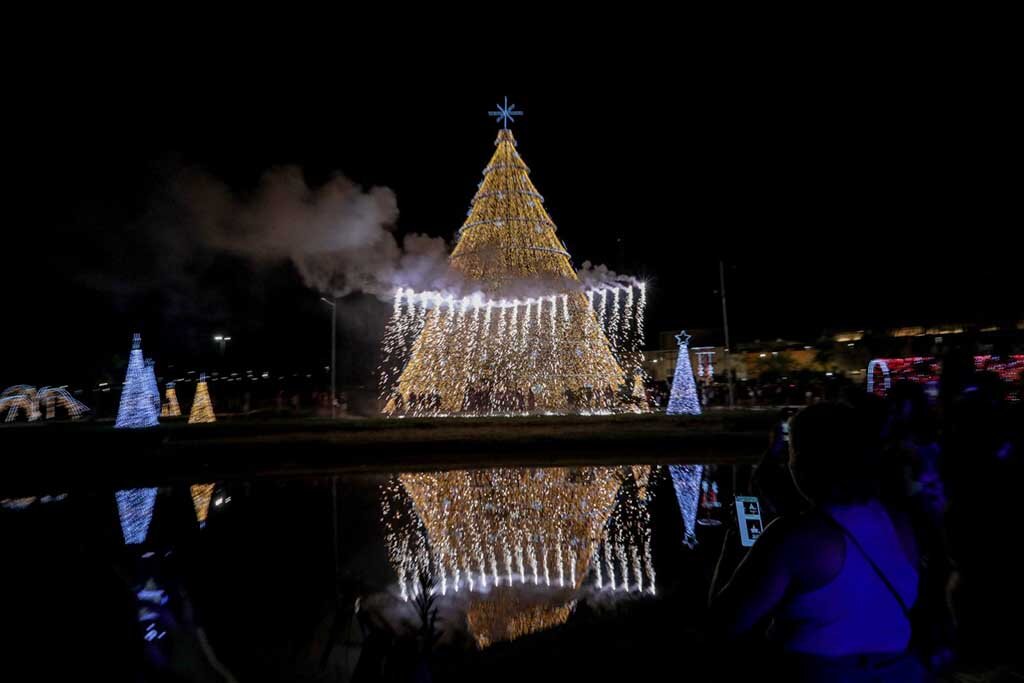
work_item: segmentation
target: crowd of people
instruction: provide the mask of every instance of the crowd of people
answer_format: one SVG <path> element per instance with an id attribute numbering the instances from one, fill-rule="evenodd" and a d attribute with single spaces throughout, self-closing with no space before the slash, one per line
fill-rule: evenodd
<path id="1" fill-rule="evenodd" d="M 799 411 L 784 410 L 764 457 L 746 482 L 750 493 L 759 496 L 767 528 L 748 553 L 727 536 L 711 590 L 711 610 L 716 642 L 764 657 L 722 658 L 764 669 L 766 657 L 792 681 L 926 681 L 953 666 L 1001 663 L 1019 671 L 1020 614 L 1024 613 L 1024 594 L 1015 560 L 1016 512 L 1024 468 L 1024 404 L 1006 401 L 1008 387 L 996 377 L 976 372 L 969 362 L 946 361 L 937 400 L 929 398 L 919 384 L 895 384 L 884 398 L 847 389 L 841 400 L 823 401 Z"/>
<path id="2" fill-rule="evenodd" d="M 735 381 L 733 385 L 733 405 L 740 408 L 750 408 L 810 405 L 821 400 L 833 400 L 855 385 L 854 381 L 842 374 L 828 376 L 820 373 L 802 373 L 785 379 L 768 377 Z M 717 378 L 712 382 L 697 382 L 698 397 L 703 408 L 730 406 L 729 387 L 724 378 Z M 668 402 L 671 391 L 668 381 L 654 381 L 648 385 L 648 398 L 652 406 L 664 408 Z"/>

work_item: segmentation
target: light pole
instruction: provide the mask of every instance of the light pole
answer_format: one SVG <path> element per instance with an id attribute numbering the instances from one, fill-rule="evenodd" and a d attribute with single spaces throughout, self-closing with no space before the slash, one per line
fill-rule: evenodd
<path id="1" fill-rule="evenodd" d="M 227 342 L 231 341 L 232 338 L 230 336 L 218 335 L 213 336 L 213 341 L 218 342 L 221 356 L 224 356 Z"/>
<path id="2" fill-rule="evenodd" d="M 336 419 L 336 322 L 337 318 L 336 313 L 336 305 L 337 299 L 330 300 L 322 296 L 320 300 L 331 306 L 332 312 L 331 341 L 331 389 L 330 398 L 332 419 Z"/>
<path id="3" fill-rule="evenodd" d="M 722 306 L 724 331 L 726 371 L 728 382 L 729 408 L 734 408 L 734 398 L 733 371 L 730 360 L 730 345 L 726 298 L 724 271 L 724 261 L 720 259 L 720 290 Z"/>

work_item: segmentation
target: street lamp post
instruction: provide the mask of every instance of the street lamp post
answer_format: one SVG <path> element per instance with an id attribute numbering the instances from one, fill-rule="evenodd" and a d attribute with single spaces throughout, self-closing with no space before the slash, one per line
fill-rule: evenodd
<path id="1" fill-rule="evenodd" d="M 336 324 L 337 320 L 336 309 L 337 298 L 331 300 L 321 296 L 321 301 L 331 306 L 332 312 L 331 341 L 331 390 L 330 394 L 331 412 L 332 419 L 336 419 Z"/>
<path id="2" fill-rule="evenodd" d="M 735 408 L 734 397 L 733 374 L 730 359 L 730 345 L 726 298 L 724 270 L 724 261 L 720 259 L 720 288 L 723 318 L 725 349 L 725 362 L 728 384 L 729 408 Z"/>
<path id="3" fill-rule="evenodd" d="M 213 338 L 214 341 L 218 343 L 220 351 L 221 356 L 224 356 L 227 342 L 231 341 L 232 338 L 229 336 L 219 335 L 215 335 Z"/>

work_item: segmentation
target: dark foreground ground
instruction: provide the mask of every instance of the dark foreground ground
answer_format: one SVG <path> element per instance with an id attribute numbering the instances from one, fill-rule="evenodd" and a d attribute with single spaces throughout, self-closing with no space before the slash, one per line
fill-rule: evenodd
<path id="1" fill-rule="evenodd" d="M 777 414 L 773 411 L 714 412 L 701 416 L 627 415 L 587 417 L 388 419 L 222 419 L 214 424 L 188 425 L 184 419 L 168 420 L 157 427 L 143 430 L 114 430 L 111 423 L 93 422 L 13 425 L 0 427 L 0 495 L 33 495 L 40 491 L 242 478 L 303 476 L 351 472 L 382 472 L 488 466 L 668 463 L 723 463 L 750 462 L 761 453 Z"/>
<path id="2" fill-rule="evenodd" d="M 363 654 L 377 675 L 365 680 L 413 682 L 424 659 L 417 635 L 420 623 L 414 604 L 398 599 L 381 523 L 380 488 L 390 475 L 355 473 L 333 477 L 242 480 L 217 487 L 232 500 L 212 510 L 205 529 L 197 528 L 186 485 L 163 486 L 146 544 L 124 546 L 111 492 L 73 493 L 61 501 L 17 510 L 0 509 L 0 532 L 7 553 L 0 599 L 16 628 L 0 642 L 0 680 L 219 681 L 204 648 L 239 681 L 342 682 Z M 718 651 L 706 635 L 706 605 L 712 570 L 723 546 L 739 549 L 723 538 L 727 525 L 698 527 L 699 544 L 692 550 L 681 543 L 682 523 L 670 481 L 663 471 L 655 478 L 651 514 L 654 561 L 657 568 L 657 594 L 579 592 L 576 609 L 564 625 L 480 650 L 470 640 L 463 615 L 448 602 L 441 602 L 440 639 L 427 659 L 435 681 L 560 681 L 675 680 L 716 681 L 776 679 L 755 646 Z M 151 576 L 172 598 L 160 622 L 167 638 L 149 643 L 142 639 L 133 592 Z M 1014 681 L 1018 667 L 964 663 L 950 681 Z M 729 665 L 739 661 L 760 675 L 734 678 Z M 360 634 L 354 609 L 357 597 L 371 630 Z M 712 473 L 729 496 L 729 466 Z"/>
<path id="3" fill-rule="evenodd" d="M 351 653 L 377 662 L 378 680 L 416 681 L 419 620 L 413 605 L 398 600 L 381 521 L 381 489 L 397 471 L 494 466 L 718 463 L 706 476 L 718 482 L 722 500 L 730 500 L 732 478 L 759 457 L 777 414 L 751 411 L 682 418 L 642 416 L 421 420 L 275 420 L 223 419 L 209 426 L 169 421 L 152 430 L 115 431 L 108 422 L 0 426 L 0 497 L 68 493 L 57 502 L 0 510 L 0 533 L 7 557 L 0 586 L 0 603 L 16 627 L 16 638 L 0 640 L 0 680 L 72 680 L 100 672 L 99 680 L 134 680 L 140 670 L 178 673 L 143 680 L 225 680 L 211 673 L 206 648 L 240 681 L 343 681 L 356 598 L 375 628 Z M 729 525 L 699 527 L 697 548 L 686 548 L 677 500 L 664 468 L 654 481 L 651 517 L 658 595 L 581 593 L 574 614 L 561 626 L 479 651 L 468 639 L 463 617 L 442 605 L 441 637 L 428 661 L 437 681 L 678 679 L 730 681 L 728 662 L 740 659 L 773 679 L 754 647 L 717 653 L 705 634 L 707 596 L 713 567 L 723 549 L 742 550 L 723 536 Z M 145 545 L 124 546 L 112 489 L 141 483 L 162 487 Z M 151 644 L 141 638 L 134 591 L 151 576 L 173 597 L 165 618 L 168 638 Z M 950 681 L 1020 680 L 1020 666 L 993 664 L 1005 659 L 986 657 L 963 663 Z M 225 504 L 212 508 L 206 528 L 197 527 L 187 484 L 213 480 Z M 32 670 L 26 679 L 13 672 Z"/>

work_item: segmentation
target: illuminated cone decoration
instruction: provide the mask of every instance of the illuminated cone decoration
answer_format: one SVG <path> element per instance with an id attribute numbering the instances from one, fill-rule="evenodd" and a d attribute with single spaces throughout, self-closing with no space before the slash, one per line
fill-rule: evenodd
<path id="1" fill-rule="evenodd" d="M 410 413 L 449 414 L 548 412 L 599 412 L 618 409 L 616 394 L 627 380 L 571 263 L 570 258 L 516 148 L 511 130 L 499 130 L 495 152 L 486 168 L 450 259 L 451 268 L 483 297 L 475 303 L 437 298 L 434 302 L 396 299 L 396 311 L 422 306 L 422 330 L 412 344 L 410 357 L 390 395 L 385 413 L 404 409 Z M 521 291 L 544 292 L 524 300 Z"/>
<path id="2" fill-rule="evenodd" d="M 133 338 L 133 343 L 117 416 L 114 428 L 142 428 L 158 425 L 159 401 L 154 405 L 141 346 L 141 335 L 136 333 Z"/>
<path id="3" fill-rule="evenodd" d="M 684 529 L 684 543 L 692 548 L 697 544 L 695 529 L 703 470 L 702 465 L 670 465 L 669 470 L 680 511 Z"/>
<path id="4" fill-rule="evenodd" d="M 672 385 L 669 402 L 666 412 L 669 415 L 698 415 L 702 413 L 701 409 L 689 355 L 688 343 L 690 336 L 683 330 L 676 338 L 679 344 L 679 352 Z"/>
<path id="5" fill-rule="evenodd" d="M 199 382 L 198 382 L 188 421 L 189 424 L 200 423 L 208 423 L 215 422 L 215 417 L 207 386 L 205 373 L 201 373 Z"/>
<path id="6" fill-rule="evenodd" d="M 194 506 L 198 523 L 204 528 L 208 514 L 211 500 L 215 484 L 211 483 L 206 484 L 196 484 L 190 486 L 190 491 Z"/>
<path id="7" fill-rule="evenodd" d="M 168 382 L 165 391 L 166 402 L 164 405 L 164 415 L 168 417 L 177 417 L 181 415 L 180 409 L 176 393 L 175 384 L 172 382 Z"/>
<path id="8" fill-rule="evenodd" d="M 406 506 L 391 498 L 385 506 L 388 540 L 403 599 L 416 595 L 416 578 L 422 573 L 432 574 L 440 594 L 468 593 L 467 624 L 480 647 L 540 631 L 565 622 L 574 608 L 576 591 L 593 575 L 596 589 L 653 591 L 653 565 L 650 560 L 646 506 L 637 496 L 639 489 L 626 490 L 621 484 L 631 475 L 628 468 L 609 467 L 501 468 L 483 470 L 404 473 L 397 477 L 409 501 Z M 632 475 L 647 483 L 650 467 L 635 467 Z M 621 526 L 612 540 L 607 533 L 613 516 Z M 639 533 L 623 535 L 625 527 L 636 528 Z M 413 523 L 402 522 L 403 516 L 414 517 Z"/>
<path id="9" fill-rule="evenodd" d="M 119 490 L 115 494 L 123 536 L 126 544 L 141 544 L 145 541 L 153 514 L 157 493 L 157 488 L 138 488 L 132 489 Z"/>

